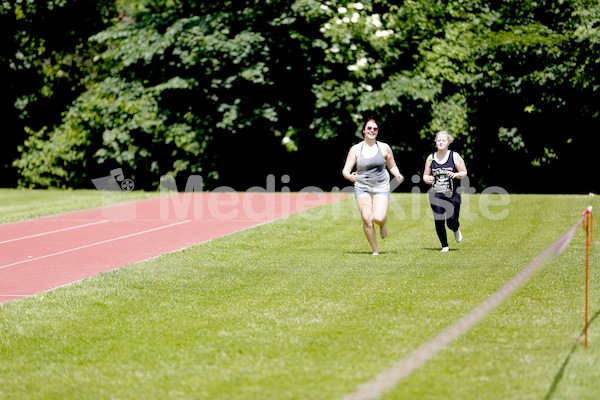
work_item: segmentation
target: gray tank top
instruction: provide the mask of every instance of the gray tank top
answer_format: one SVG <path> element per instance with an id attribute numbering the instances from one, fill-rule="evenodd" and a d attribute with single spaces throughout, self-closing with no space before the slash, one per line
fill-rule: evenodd
<path id="1" fill-rule="evenodd" d="M 377 152 L 373 157 L 369 158 L 363 157 L 362 152 L 364 141 L 359 148 L 357 157 L 356 170 L 358 178 L 354 185 L 357 188 L 370 192 L 390 192 L 390 177 L 386 167 L 386 161 L 381 151 L 379 144 L 377 142 Z"/>

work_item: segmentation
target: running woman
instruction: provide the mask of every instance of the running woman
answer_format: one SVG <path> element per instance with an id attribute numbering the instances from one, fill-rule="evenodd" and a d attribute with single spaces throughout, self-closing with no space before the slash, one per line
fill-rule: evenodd
<path id="1" fill-rule="evenodd" d="M 429 155 L 426 159 L 423 176 L 423 181 L 433 187 L 428 191 L 430 203 L 433 213 L 436 232 L 442 247 L 440 252 L 448 252 L 449 248 L 446 229 L 446 224 L 454 233 L 456 242 L 459 243 L 464 239 L 460 230 L 459 214 L 460 216 L 461 194 L 457 189 L 459 180 L 467 177 L 467 169 L 463 158 L 457 153 L 448 148 L 454 139 L 447 131 L 440 131 L 435 135 L 436 152 Z"/>
<path id="2" fill-rule="evenodd" d="M 379 255 L 377 239 L 376 225 L 379 225 L 380 236 L 383 240 L 388 235 L 387 218 L 387 213 L 390 195 L 390 173 L 399 185 L 404 179 L 395 161 L 391 147 L 385 143 L 377 141 L 379 126 L 375 119 L 368 119 L 362 129 L 364 140 L 352 146 L 348 153 L 342 173 L 343 177 L 354 184 L 355 196 L 362 220 L 364 233 L 371 247 L 373 256 Z"/>

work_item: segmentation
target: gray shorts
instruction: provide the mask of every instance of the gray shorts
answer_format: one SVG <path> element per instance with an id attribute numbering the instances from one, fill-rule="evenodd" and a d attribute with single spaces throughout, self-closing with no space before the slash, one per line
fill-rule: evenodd
<path id="1" fill-rule="evenodd" d="M 373 195 L 383 195 L 387 197 L 389 200 L 390 196 L 390 192 L 389 191 L 381 192 L 377 192 L 369 191 L 355 187 L 354 189 L 355 197 L 356 198 L 361 195 L 367 193 Z"/>

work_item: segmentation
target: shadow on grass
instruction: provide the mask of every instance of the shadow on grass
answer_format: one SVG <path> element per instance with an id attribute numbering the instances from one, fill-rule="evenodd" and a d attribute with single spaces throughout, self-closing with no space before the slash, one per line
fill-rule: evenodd
<path id="1" fill-rule="evenodd" d="M 372 256 L 372 252 L 370 251 L 346 251 L 343 253 L 347 254 L 358 255 L 367 255 Z M 397 250 L 388 250 L 384 251 L 380 251 L 379 254 L 380 255 L 391 254 L 400 254 L 401 252 Z"/>
<path id="2" fill-rule="evenodd" d="M 406 252 L 407 251 L 397 250 L 383 250 L 385 251 L 380 251 L 379 255 L 390 254 L 405 254 Z M 364 255 L 372 255 L 372 252 L 368 251 L 346 251 L 343 253 L 347 254 Z M 434 247 L 431 247 L 427 248 L 422 248 L 422 250 L 427 251 L 437 252 L 440 253 L 440 248 L 438 247 L 432 248 Z M 449 251 L 450 252 L 460 251 L 462 249 L 454 248 L 450 248 Z"/>
<path id="3" fill-rule="evenodd" d="M 572 355 L 581 343 L 581 339 L 585 333 L 583 329 L 581 334 L 574 344 L 555 377 L 549 390 L 546 396 L 545 395 L 545 400 L 551 400 L 559 384 L 563 377 L 564 373 Z M 599 309 L 590 320 L 588 324 L 588 328 L 594 321 L 594 320 L 600 316 L 600 311 Z"/>
<path id="4" fill-rule="evenodd" d="M 439 247 L 426 247 L 424 248 L 421 249 L 425 251 L 431 251 L 440 252 L 441 248 Z M 460 251 L 460 249 L 458 248 L 449 248 L 449 252 Z"/>

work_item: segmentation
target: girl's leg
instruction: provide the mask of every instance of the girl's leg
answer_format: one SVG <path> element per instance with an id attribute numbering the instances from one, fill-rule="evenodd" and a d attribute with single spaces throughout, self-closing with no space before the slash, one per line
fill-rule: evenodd
<path id="1" fill-rule="evenodd" d="M 448 247 L 447 234 L 445 224 L 446 226 L 446 211 L 444 207 L 445 203 L 436 198 L 434 193 L 430 192 L 429 196 L 431 208 L 433 212 L 433 215 L 436 233 L 443 249 Z"/>
<path id="2" fill-rule="evenodd" d="M 377 243 L 376 233 L 374 225 L 373 206 L 373 196 L 368 193 L 363 193 L 356 198 L 358 206 L 361 216 L 363 223 L 363 230 L 368 241 L 372 249 L 374 255 L 377 255 L 379 252 L 378 248 Z"/>
<path id="3" fill-rule="evenodd" d="M 444 248 L 448 247 L 448 242 L 446 229 L 445 224 L 445 220 L 443 219 L 437 219 L 436 217 L 435 222 L 435 226 L 436 232 L 441 244 L 442 248 Z M 443 217 L 443 215 L 440 216 Z"/>
<path id="4" fill-rule="evenodd" d="M 449 229 L 453 231 L 457 231 L 460 227 L 459 217 L 460 213 L 460 201 L 456 199 L 452 199 L 451 201 L 453 208 L 453 212 L 451 216 L 447 219 L 447 225 Z"/>
<path id="5" fill-rule="evenodd" d="M 460 228 L 459 216 L 460 214 L 460 204 L 461 206 L 460 198 L 454 198 L 451 200 L 453 207 L 453 211 L 452 215 L 448 218 L 447 223 L 448 228 L 452 230 L 454 233 L 456 241 L 459 243 L 461 242 L 463 238 L 459 228 Z"/>
<path id="6" fill-rule="evenodd" d="M 386 195 L 381 194 L 377 194 L 373 196 L 373 222 L 380 226 L 380 235 L 383 240 L 388 234 L 387 221 L 387 214 L 389 199 Z"/>

